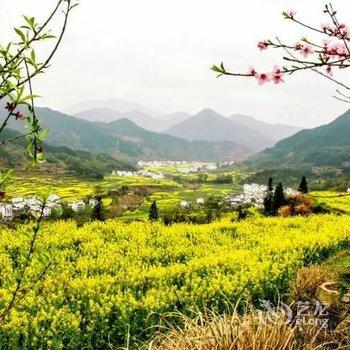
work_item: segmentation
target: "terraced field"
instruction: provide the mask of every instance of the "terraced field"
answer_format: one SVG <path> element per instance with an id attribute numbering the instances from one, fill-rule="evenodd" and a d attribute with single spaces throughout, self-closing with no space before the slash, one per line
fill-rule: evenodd
<path id="1" fill-rule="evenodd" d="M 350 214 L 350 195 L 349 195 L 344 192 L 321 191 L 317 192 L 313 192 L 312 194 L 315 199 L 320 203 L 324 204 L 327 208 L 338 211 L 345 214 Z"/>

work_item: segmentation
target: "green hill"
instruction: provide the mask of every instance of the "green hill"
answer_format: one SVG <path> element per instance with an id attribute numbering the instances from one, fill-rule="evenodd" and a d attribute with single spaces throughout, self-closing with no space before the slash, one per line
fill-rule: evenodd
<path id="1" fill-rule="evenodd" d="M 304 130 L 294 135 L 279 142 L 272 148 L 270 148 L 254 156 L 249 160 L 258 166 L 280 166 L 308 164 L 322 166 L 342 166 L 346 167 L 350 165 L 350 109 L 331 123 L 312 129 Z"/>
<path id="2" fill-rule="evenodd" d="M 350 171 L 350 110 L 328 124 L 311 129 L 304 130 L 294 135 L 279 142 L 273 147 L 250 157 L 245 164 L 255 170 L 259 170 L 267 176 L 280 172 L 283 168 L 282 174 L 295 174 L 299 176 L 303 173 L 307 173 L 313 178 L 336 178 L 340 181 L 343 176 L 348 178 Z"/>
<path id="3" fill-rule="evenodd" d="M 42 173 L 50 173 L 56 176 L 65 175 L 73 175 L 79 178 L 85 178 L 94 179 L 101 178 L 104 174 L 109 173 L 113 170 L 134 169 L 134 167 L 124 161 L 120 161 L 106 154 L 93 154 L 89 152 L 79 150 L 75 151 L 65 147 L 57 147 L 46 144 L 45 149 L 47 162 L 42 164 L 38 170 Z M 0 164 L 1 168 L 14 168 L 20 171 L 27 165 L 28 161 L 24 154 L 24 147 L 27 145 L 23 139 L 19 139 L 14 142 L 0 146 Z M 5 129 L 1 134 L 0 141 L 5 140 L 20 135 L 20 132 L 9 129 Z"/>

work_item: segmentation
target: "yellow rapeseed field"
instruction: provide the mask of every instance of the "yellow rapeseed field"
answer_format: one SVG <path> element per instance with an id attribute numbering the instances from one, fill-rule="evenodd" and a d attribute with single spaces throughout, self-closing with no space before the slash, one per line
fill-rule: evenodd
<path id="1" fill-rule="evenodd" d="M 151 326 L 158 325 L 161 313 L 178 310 L 188 314 L 205 306 L 219 310 L 224 309 L 227 299 L 234 304 L 240 297 L 254 299 L 271 297 L 278 291 L 283 292 L 297 269 L 306 264 L 321 260 L 347 245 L 350 240 L 350 216 L 319 215 L 317 216 L 285 218 L 256 218 L 234 223 L 227 219 L 205 225 L 178 224 L 168 227 L 158 223 L 146 223 L 138 222 L 125 224 L 115 219 L 104 223 L 95 222 L 78 229 L 74 222 L 61 222 L 45 223 L 40 231 L 33 260 L 27 272 L 24 287 L 29 286 L 44 266 L 51 260 L 52 264 L 45 277 L 12 311 L 10 317 L 0 323 L 0 348 L 60 348 L 79 349 L 83 348 L 106 349 L 109 343 L 114 346 L 125 344 L 127 337 L 132 344 L 138 339 L 146 339 L 154 330 Z M 0 233 L 0 313 L 10 300 L 20 268 L 24 261 L 32 231 L 31 225 L 26 225 L 13 230 L 3 228 Z"/>

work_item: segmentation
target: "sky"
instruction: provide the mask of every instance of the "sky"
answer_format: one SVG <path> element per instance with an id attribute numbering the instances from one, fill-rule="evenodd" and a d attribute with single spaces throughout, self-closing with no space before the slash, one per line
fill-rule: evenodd
<path id="1" fill-rule="evenodd" d="M 42 96 L 38 104 L 61 110 L 85 100 L 98 100 L 114 98 L 137 102 L 166 113 L 182 110 L 193 114 L 205 108 L 212 108 L 227 116 L 234 114 L 246 114 L 267 122 L 292 124 L 307 127 L 311 127 L 329 122 L 347 110 L 350 106 L 333 98 L 336 87 L 327 80 L 312 73 L 305 73 L 286 78 L 285 84 L 261 86 L 253 79 L 225 77 L 218 78 L 210 69 L 212 65 L 223 61 L 230 70 L 245 72 L 250 64 L 260 71 L 270 71 L 275 64 L 281 64 L 282 53 L 275 50 L 261 52 L 255 47 L 258 40 L 277 37 L 293 44 L 303 36 L 318 39 L 303 29 L 282 18 L 282 10 L 296 9 L 298 18 L 317 27 L 326 20 L 322 12 L 325 1 L 313 0 L 247 0 L 243 1 L 227 0 L 80 0 L 80 4 L 71 14 L 66 36 L 47 73 L 34 81 L 35 91 Z M 55 4 L 56 0 L 0 0 L 0 43 L 14 39 L 13 26 L 21 24 L 21 14 L 34 15 L 38 20 L 42 19 Z M 333 0 L 333 5 L 345 22 L 350 24 L 350 0 Z M 337 77 L 345 81 L 350 81 L 350 72 L 343 72 Z M 57 29 L 60 22 L 55 22 L 52 29 Z"/>

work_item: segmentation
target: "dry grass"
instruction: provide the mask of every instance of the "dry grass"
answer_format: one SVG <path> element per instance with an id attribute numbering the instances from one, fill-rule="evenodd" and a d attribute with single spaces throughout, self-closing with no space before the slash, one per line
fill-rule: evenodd
<path id="1" fill-rule="evenodd" d="M 307 350 L 326 349 L 326 347 L 320 347 L 320 343 L 323 343 L 325 336 L 324 331 L 315 326 L 307 326 L 302 329 L 287 324 L 284 315 L 276 315 L 275 322 L 262 322 L 262 316 L 265 321 L 265 314 L 251 309 L 242 316 L 234 312 L 230 315 L 218 315 L 208 311 L 194 319 L 189 318 L 180 315 L 180 326 L 171 326 L 166 330 L 165 334 L 160 334 L 148 347 L 149 350 L 276 350 Z"/>
<path id="2" fill-rule="evenodd" d="M 318 350 L 322 349 L 329 350 L 336 350 L 341 349 L 350 350 L 350 316 L 349 309 L 342 309 L 342 315 L 329 314 L 329 328 L 324 329 L 314 324 L 306 324 L 301 327 L 292 322 L 286 322 L 286 316 L 282 313 L 272 315 L 250 307 L 242 314 L 236 312 L 236 308 L 228 307 L 226 314 L 220 315 L 208 310 L 194 318 L 190 318 L 180 314 L 176 315 L 179 321 L 174 325 L 174 314 L 170 315 L 172 321 L 169 326 L 159 333 L 148 347 L 148 350 Z M 334 279 L 336 274 L 321 266 L 311 266 L 300 269 L 290 287 L 289 297 L 291 301 L 302 300 L 314 300 L 317 287 L 323 283 Z"/>
<path id="3" fill-rule="evenodd" d="M 236 308 L 228 306 L 226 314 L 220 315 L 207 310 L 195 318 L 190 318 L 180 315 L 176 327 L 173 322 L 164 332 L 160 333 L 148 347 L 149 350 L 317 350 L 321 349 L 328 350 L 350 350 L 350 306 L 341 303 L 337 303 L 327 310 L 328 329 L 323 328 L 314 324 L 306 323 L 300 327 L 296 325 L 296 319 L 288 323 L 284 314 L 271 314 L 249 307 L 243 314 L 236 312 Z M 301 268 L 290 285 L 288 296 L 289 302 L 293 311 L 293 316 L 297 315 L 296 301 L 315 301 L 317 287 L 328 281 L 339 281 L 339 271 L 348 271 L 348 251 L 346 250 L 336 255 L 331 261 L 336 260 L 329 266 L 312 266 Z M 345 263 L 341 261 L 345 258 Z"/>
<path id="4" fill-rule="evenodd" d="M 291 284 L 290 289 L 289 297 L 291 302 L 295 301 L 312 300 L 315 298 L 317 287 L 326 282 L 334 280 L 335 276 L 328 270 L 321 266 L 311 266 L 309 267 L 304 267 L 299 270 L 295 278 Z"/>

